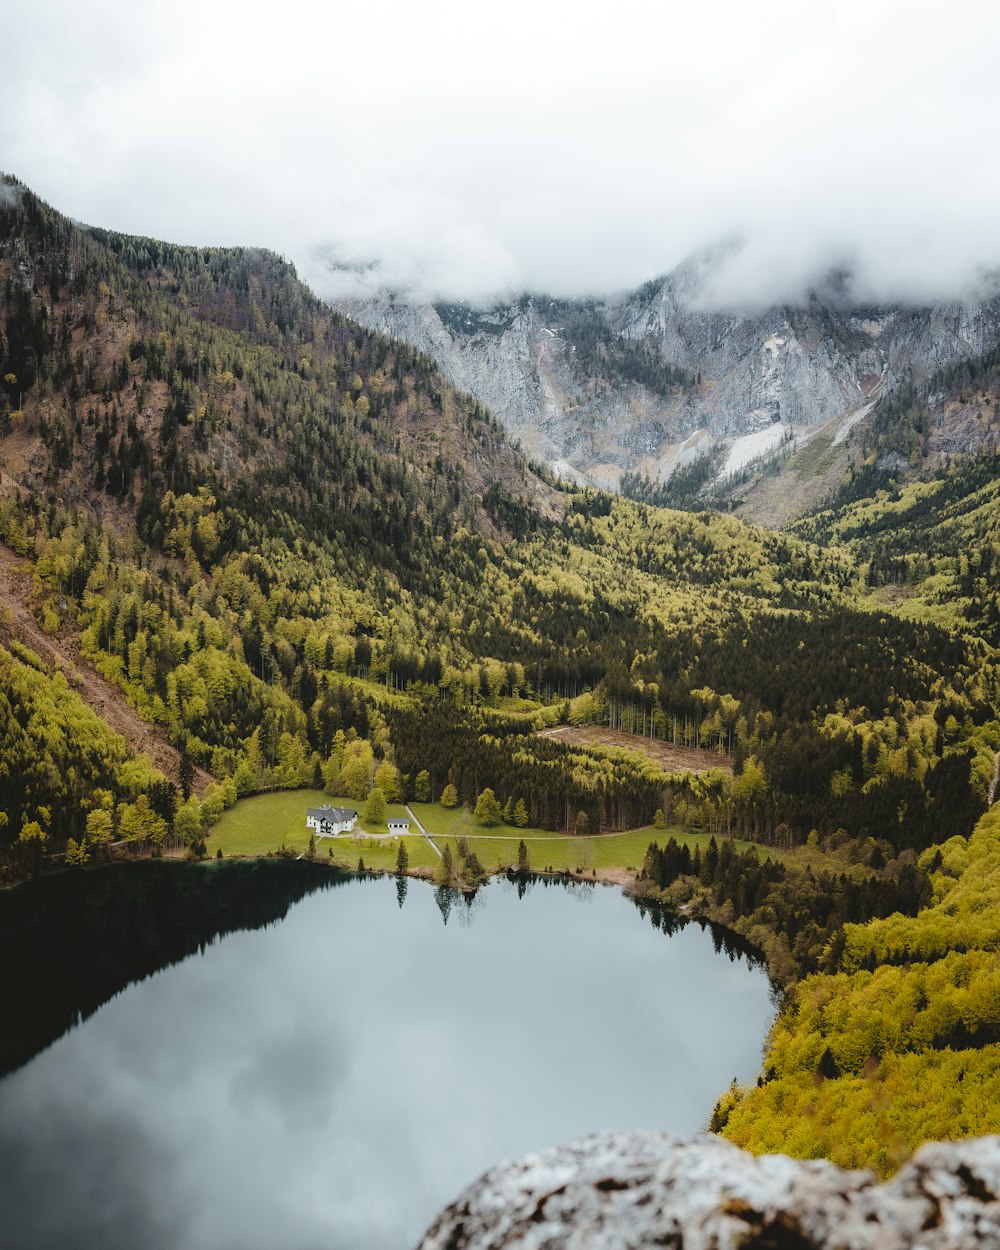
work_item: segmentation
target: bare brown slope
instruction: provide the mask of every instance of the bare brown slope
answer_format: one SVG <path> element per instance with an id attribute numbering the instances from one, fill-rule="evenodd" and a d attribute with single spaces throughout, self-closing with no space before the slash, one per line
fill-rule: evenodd
<path id="1" fill-rule="evenodd" d="M 645 756 L 667 771 L 689 771 L 700 774 L 713 768 L 732 773 L 732 760 L 707 750 L 672 744 L 664 740 L 647 738 L 597 725 L 586 724 L 578 726 L 560 726 L 539 731 L 539 736 L 549 737 L 572 746 L 625 749 Z"/>
<path id="2" fill-rule="evenodd" d="M 29 563 L 0 543 L 0 641 L 17 640 L 29 647 L 47 663 L 64 672 L 73 689 L 112 729 L 123 737 L 134 752 L 144 752 L 173 783 L 179 782 L 179 753 L 168 741 L 162 728 L 144 721 L 126 699 L 122 691 L 99 674 L 81 654 L 78 635 L 73 625 L 64 619 L 56 636 L 43 632 L 28 606 L 32 582 Z M 195 768 L 194 791 L 201 796 L 214 778 L 203 769 Z"/>

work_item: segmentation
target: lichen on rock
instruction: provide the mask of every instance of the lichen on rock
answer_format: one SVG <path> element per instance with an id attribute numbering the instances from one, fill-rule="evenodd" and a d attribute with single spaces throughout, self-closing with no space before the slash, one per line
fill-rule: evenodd
<path id="1" fill-rule="evenodd" d="M 1000 1137 L 927 1145 L 892 1179 L 880 1184 L 871 1172 L 845 1172 L 823 1160 L 800 1162 L 780 1155 L 755 1157 L 710 1134 L 687 1139 L 665 1132 L 601 1133 L 493 1168 L 461 1195 L 427 1232 L 418 1250 L 631 1250 L 665 1246 L 680 1250 L 962 1250 L 973 1247 L 1000 1247 Z"/>

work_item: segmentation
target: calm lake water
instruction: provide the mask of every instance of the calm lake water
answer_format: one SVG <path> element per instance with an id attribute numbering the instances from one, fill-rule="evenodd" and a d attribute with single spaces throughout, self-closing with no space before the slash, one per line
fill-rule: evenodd
<path id="1" fill-rule="evenodd" d="M 295 890 L 273 916 L 236 918 L 234 924 L 268 923 L 264 928 L 226 933 L 225 919 L 213 915 L 210 945 L 186 910 L 184 939 L 165 917 L 176 901 L 129 898 L 144 914 L 175 962 L 97 1006 L 117 985 L 100 955 L 117 902 L 95 909 L 95 934 L 72 933 L 51 960 L 61 1009 L 94 1013 L 0 1082 L 0 1246 L 115 1250 L 379 1250 L 412 1246 L 440 1208 L 489 1165 L 599 1128 L 703 1129 L 719 1092 L 733 1079 L 755 1074 L 773 1009 L 766 975 L 696 924 L 666 934 L 616 890 L 535 884 L 523 896 L 510 882 L 492 882 L 471 905 L 413 880 L 400 908 L 395 880 L 336 880 L 324 873 L 324 885 Z M 55 1020 L 46 1036 L 32 1034 L 31 1005 L 22 1003 L 3 1031 L 25 1029 L 35 1050 L 66 1026 Z M 101 971 L 100 995 L 88 987 L 89 965 Z"/>

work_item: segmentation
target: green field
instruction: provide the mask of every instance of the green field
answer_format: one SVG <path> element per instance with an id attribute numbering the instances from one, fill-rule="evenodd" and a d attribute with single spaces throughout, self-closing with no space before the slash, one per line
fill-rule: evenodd
<path id="1" fill-rule="evenodd" d="M 524 837 L 532 870 L 584 871 L 639 868 L 651 840 L 662 844 L 672 836 L 693 848 L 708 843 L 707 835 L 686 834 L 676 827 L 658 830 L 651 826 L 623 833 L 594 836 L 569 836 L 530 826 L 522 830 L 504 825 L 488 829 L 477 824 L 467 808 L 444 809 L 440 804 L 414 803 L 411 808 L 442 850 L 450 844 L 456 865 L 460 864 L 457 841 L 464 836 L 486 870 L 517 865 L 518 840 Z M 224 855 L 265 855 L 283 848 L 304 854 L 310 838 L 305 822 L 307 808 L 324 805 L 362 807 L 357 801 L 331 797 L 318 790 L 279 791 L 242 800 L 226 812 L 207 838 L 208 853 L 213 856 L 220 847 Z M 335 859 L 338 863 L 355 868 L 360 857 L 369 869 L 393 869 L 397 862 L 398 844 L 383 825 L 372 826 L 356 836 L 317 839 L 317 857 Z M 426 840 L 416 831 L 405 838 L 411 868 L 435 868 L 440 860 Z M 387 815 L 406 817 L 403 805 L 390 804 Z M 737 847 L 744 850 L 752 844 L 737 840 Z"/>
<path id="2" fill-rule="evenodd" d="M 301 854 L 307 849 L 310 831 L 306 827 L 306 808 L 328 805 L 352 807 L 360 811 L 364 804 L 342 797 L 331 797 L 318 790 L 278 791 L 245 799 L 226 812 L 205 841 L 209 855 L 215 855 L 220 847 L 224 855 L 264 856 L 283 847 Z M 395 867 L 398 850 L 398 839 L 389 838 L 386 824 L 380 824 L 365 829 L 372 836 L 317 838 L 317 858 L 328 858 L 331 848 L 335 860 L 354 868 L 360 856 L 369 868 Z M 422 836 L 418 834 L 405 838 L 411 867 L 432 866 L 438 862 L 438 857 Z M 402 805 L 390 804 L 386 815 L 406 817 Z"/>
<path id="3" fill-rule="evenodd" d="M 680 843 L 689 845 L 692 850 L 698 845 L 705 846 L 709 839 L 706 835 L 685 834 L 678 826 L 660 830 L 650 826 L 621 833 L 596 836 L 571 836 L 529 826 L 522 830 L 505 825 L 487 829 L 475 822 L 470 811 L 463 808 L 445 809 L 439 804 L 414 804 L 411 808 L 441 847 L 450 842 L 453 854 L 457 856 L 456 839 L 464 836 L 486 870 L 516 865 L 518 842 L 524 837 L 531 869 L 562 871 L 640 868 L 650 841 L 666 842 L 672 836 Z M 738 840 L 735 845 L 742 850 L 752 845 Z"/>

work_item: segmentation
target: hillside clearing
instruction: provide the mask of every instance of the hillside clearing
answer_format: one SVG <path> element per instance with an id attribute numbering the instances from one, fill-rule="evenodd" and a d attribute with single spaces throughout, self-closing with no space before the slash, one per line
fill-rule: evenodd
<path id="1" fill-rule="evenodd" d="M 623 749 L 645 756 L 668 772 L 687 771 L 701 773 L 714 769 L 732 773 L 731 759 L 711 751 L 678 745 L 596 725 L 560 726 L 539 731 L 539 736 L 545 736 L 578 747 L 586 748 Z"/>

